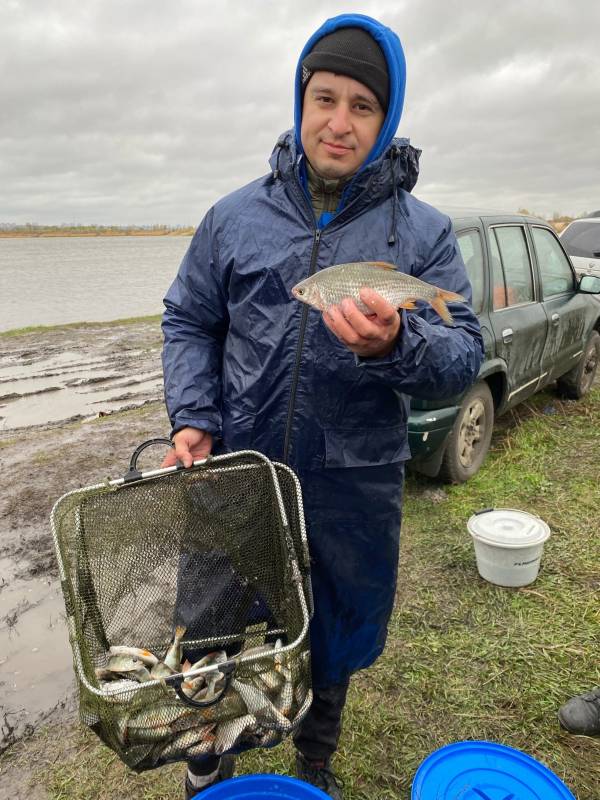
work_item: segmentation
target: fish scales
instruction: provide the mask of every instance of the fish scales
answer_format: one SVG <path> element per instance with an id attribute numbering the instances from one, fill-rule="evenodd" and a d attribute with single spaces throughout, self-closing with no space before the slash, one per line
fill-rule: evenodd
<path id="1" fill-rule="evenodd" d="M 414 309 L 416 299 L 428 302 L 448 325 L 452 322 L 452 318 L 446 306 L 446 301 L 465 302 L 465 298 L 458 294 L 440 288 L 397 270 L 394 265 L 383 262 L 351 262 L 325 268 L 294 286 L 291 293 L 297 299 L 323 311 L 334 305 L 339 305 L 344 298 L 351 298 L 362 313 L 373 313 L 371 309 L 363 303 L 360 297 L 361 288 L 370 287 L 396 308 Z"/>

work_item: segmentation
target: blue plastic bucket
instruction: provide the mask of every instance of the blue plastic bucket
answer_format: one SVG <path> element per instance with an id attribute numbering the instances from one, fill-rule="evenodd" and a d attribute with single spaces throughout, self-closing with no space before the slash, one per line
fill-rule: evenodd
<path id="1" fill-rule="evenodd" d="M 272 800 L 276 799 L 281 800 L 330 800 L 329 796 L 316 787 L 291 777 L 268 774 L 259 774 L 238 777 L 226 780 L 203 792 L 198 795 L 198 800 Z"/>
<path id="2" fill-rule="evenodd" d="M 464 741 L 445 746 L 434 752 L 424 760 L 418 769 L 413 782 L 411 800 L 577 800 L 566 786 L 552 771 L 530 756 L 512 747 L 483 741 Z"/>

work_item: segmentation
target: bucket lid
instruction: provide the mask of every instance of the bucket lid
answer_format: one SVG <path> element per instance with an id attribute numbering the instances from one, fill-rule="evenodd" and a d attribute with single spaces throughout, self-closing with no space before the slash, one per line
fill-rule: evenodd
<path id="1" fill-rule="evenodd" d="M 552 771 L 530 756 L 514 748 L 504 745 L 482 741 L 464 741 L 445 746 L 428 756 L 418 769 L 412 787 L 411 800 L 502 800 L 575 800 L 574 796 L 566 786 Z"/>
<path id="2" fill-rule="evenodd" d="M 226 780 L 208 789 L 203 790 L 198 796 L 198 800 L 276 800 L 327 800 L 331 798 L 318 788 L 292 777 L 269 774 L 258 774 L 242 776 Z"/>
<path id="3" fill-rule="evenodd" d="M 537 516 L 520 510 L 499 508 L 501 509 L 489 509 L 476 513 L 470 517 L 467 523 L 467 528 L 473 537 L 483 542 L 500 547 L 511 548 L 519 548 L 537 545 L 546 541 L 550 535 L 550 529 L 546 523 Z"/>

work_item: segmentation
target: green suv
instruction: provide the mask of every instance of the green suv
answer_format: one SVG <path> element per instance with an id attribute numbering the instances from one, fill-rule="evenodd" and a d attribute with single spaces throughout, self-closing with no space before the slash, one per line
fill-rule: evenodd
<path id="1" fill-rule="evenodd" d="M 408 427 L 412 468 L 429 476 L 438 476 L 448 482 L 460 483 L 469 479 L 481 466 L 488 450 L 495 418 L 554 381 L 563 397 L 581 398 L 592 386 L 600 358 L 600 298 L 600 279 L 592 276 L 577 277 L 552 227 L 535 217 L 478 211 L 448 210 L 473 289 L 473 307 L 480 321 L 485 348 L 485 358 L 475 383 L 466 393 L 449 401 L 423 401 L 412 398 Z"/>

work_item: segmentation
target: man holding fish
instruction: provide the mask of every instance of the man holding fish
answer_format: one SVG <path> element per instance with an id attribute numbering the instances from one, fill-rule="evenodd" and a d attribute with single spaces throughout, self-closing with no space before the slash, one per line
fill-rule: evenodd
<path id="1" fill-rule="evenodd" d="M 404 139 L 394 139 L 404 101 L 405 67 L 401 43 L 393 31 L 364 15 L 344 14 L 326 21 L 303 48 L 296 73 L 294 128 L 280 136 L 270 160 L 272 172 L 217 202 L 201 223 L 165 300 L 163 357 L 166 401 L 173 428 L 174 451 L 166 457 L 165 466 L 179 459 L 187 466 L 215 451 L 255 449 L 294 468 L 302 487 L 311 557 L 315 612 L 310 626 L 314 704 L 295 735 L 297 775 L 339 799 L 343 793 L 329 765 L 340 735 L 342 714 L 351 673 L 371 665 L 383 649 L 395 594 L 405 461 L 410 457 L 406 428 L 410 396 L 439 399 L 462 393 L 476 378 L 483 352 L 478 322 L 468 303 L 471 290 L 449 218 L 409 194 L 417 179 L 419 153 Z M 190 765 L 188 793 L 223 779 L 226 770 L 215 761 Z"/>

